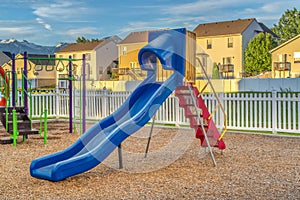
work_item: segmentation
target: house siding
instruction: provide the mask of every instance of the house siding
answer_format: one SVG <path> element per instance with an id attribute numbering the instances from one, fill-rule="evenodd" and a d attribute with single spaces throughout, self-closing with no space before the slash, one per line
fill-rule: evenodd
<path id="1" fill-rule="evenodd" d="M 225 76 L 232 78 L 242 78 L 244 73 L 244 53 L 250 40 L 258 35 L 258 33 L 264 31 L 260 25 L 255 19 L 251 19 L 251 23 L 249 25 L 245 26 L 243 31 L 233 33 L 229 33 L 231 29 L 227 30 L 229 34 L 220 35 L 222 34 L 217 34 L 208 36 L 208 35 L 197 37 L 197 45 L 201 47 L 197 47 L 197 53 L 201 53 L 205 52 L 206 54 L 210 56 L 211 60 L 210 63 L 212 65 L 207 68 L 209 74 L 210 69 L 212 72 L 213 64 L 211 63 L 219 64 L 217 63 L 223 64 L 223 58 L 230 58 L 231 62 L 234 66 L 234 72 L 225 73 Z M 233 43 L 233 47 L 231 48 L 228 47 L 228 38 L 232 38 Z M 207 40 L 210 40 L 212 43 L 212 48 L 207 48 Z M 238 28 L 237 25 L 231 27 L 235 30 Z M 218 23 L 213 24 L 216 29 Z M 225 22 L 230 24 L 230 26 L 228 25 L 229 29 L 231 25 L 230 22 Z M 224 22 L 221 21 L 222 26 L 224 26 Z M 200 27 L 206 28 L 204 25 Z M 236 22 L 239 23 L 238 19 Z M 203 34 L 203 29 L 201 33 Z M 223 75 L 224 78 L 224 72 Z"/>
<path id="2" fill-rule="evenodd" d="M 111 70 L 113 61 L 118 59 L 118 48 L 115 43 L 111 41 L 100 48 L 96 51 L 97 55 L 96 57 L 97 69 L 95 73 L 96 75 L 97 73 L 96 80 L 105 80 L 110 78 L 108 74 L 107 75 L 108 70 Z M 99 73 L 102 72 L 102 74 Z"/>
<path id="3" fill-rule="evenodd" d="M 294 55 L 295 57 L 295 52 L 299 52 L 300 54 L 300 34 L 296 39 L 292 40 L 286 44 L 281 47 L 274 49 L 276 50 L 271 51 L 272 57 L 272 77 L 275 78 L 285 78 L 289 77 L 292 78 L 296 78 L 300 77 L 300 62 L 295 60 Z M 290 72 L 286 71 L 285 72 L 281 71 L 275 71 L 274 68 L 274 64 L 275 62 L 279 62 L 278 57 L 279 54 L 286 54 L 286 62 L 289 63 L 290 63 L 291 67 Z"/>
<path id="4" fill-rule="evenodd" d="M 234 72 L 233 76 L 238 79 L 240 76 L 242 61 L 242 36 L 238 34 L 235 35 L 230 35 L 206 37 L 198 37 L 197 40 L 197 53 L 205 52 L 209 55 L 211 59 L 210 64 L 211 65 L 214 63 L 216 64 L 221 63 L 222 65 L 223 61 L 223 58 L 230 57 L 232 58 L 232 63 L 234 66 Z M 228 48 L 228 40 L 229 36 L 233 38 L 233 48 Z M 207 49 L 207 39 L 211 39 L 212 43 L 212 47 L 211 49 Z M 209 65 L 208 71 L 212 71 L 212 66 L 210 66 Z"/>
<path id="5" fill-rule="evenodd" d="M 140 67 L 138 61 L 138 54 L 140 49 L 146 45 L 147 45 L 147 42 L 140 42 L 142 43 L 124 44 L 119 45 L 119 68 L 130 68 L 130 63 L 132 62 L 136 62 L 136 67 L 138 68 Z M 123 48 L 125 47 L 126 49 L 126 53 L 124 56 L 123 52 Z"/>

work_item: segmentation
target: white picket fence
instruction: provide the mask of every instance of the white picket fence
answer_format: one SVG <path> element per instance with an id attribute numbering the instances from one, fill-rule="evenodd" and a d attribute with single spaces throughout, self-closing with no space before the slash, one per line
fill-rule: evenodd
<path id="1" fill-rule="evenodd" d="M 236 130 L 255 131 L 270 131 L 274 133 L 279 132 L 300 133 L 300 94 L 280 93 L 273 92 L 271 93 L 246 93 L 224 94 L 218 94 L 227 114 L 226 121 L 228 129 Z M 87 120 L 99 120 L 113 113 L 116 109 L 120 107 L 125 100 L 131 94 L 128 92 L 114 92 L 92 90 L 87 91 L 86 102 L 86 116 Z M 49 118 L 69 118 L 69 96 L 67 92 L 57 90 L 40 93 L 32 93 L 32 117 L 39 117 L 44 108 L 47 108 Z M 158 111 L 156 117 L 156 122 L 162 124 L 174 124 L 177 126 L 186 126 L 190 124 L 184 116 L 184 111 L 179 105 L 177 97 L 171 95 L 163 104 Z M 75 90 L 73 98 L 74 111 L 74 115 L 78 120 L 80 113 L 80 92 Z M 217 100 L 210 94 L 206 94 L 202 96 L 208 108 L 211 112 L 215 109 Z M 223 127 L 224 119 L 222 115 L 218 109 L 213 116 L 215 123 L 219 128 Z"/>

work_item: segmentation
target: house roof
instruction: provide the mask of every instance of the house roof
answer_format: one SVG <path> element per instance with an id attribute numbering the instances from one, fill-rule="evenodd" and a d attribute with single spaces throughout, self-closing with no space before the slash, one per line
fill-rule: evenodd
<path id="1" fill-rule="evenodd" d="M 6 63 L 8 63 L 11 59 L 11 54 L 8 52 L 0 52 L 0 66 L 1 66 Z"/>
<path id="2" fill-rule="evenodd" d="M 55 56 L 53 55 L 48 55 L 32 54 L 28 54 L 28 57 L 31 58 L 32 58 L 32 60 L 29 60 L 33 63 L 37 65 L 53 65 L 55 64 L 55 60 L 51 59 L 47 60 L 41 59 L 38 58 L 55 58 Z M 36 57 L 36 60 L 33 59 L 35 59 Z"/>
<path id="3" fill-rule="evenodd" d="M 95 49 L 100 45 L 104 45 L 106 42 L 107 41 L 103 39 L 99 41 L 88 42 L 74 43 L 70 44 L 56 52 L 56 53 L 65 52 L 83 51 L 90 51 Z"/>
<path id="4" fill-rule="evenodd" d="M 121 38 L 115 35 L 113 36 L 106 37 L 98 41 L 86 42 L 76 43 L 72 43 L 63 48 L 56 52 L 57 53 L 68 52 L 85 51 L 91 51 L 96 49 L 106 44 L 111 41 L 112 41 L 115 43 L 119 43 L 121 40 Z"/>
<path id="5" fill-rule="evenodd" d="M 149 41 L 148 40 L 148 35 L 149 31 L 141 31 L 139 32 L 132 32 L 123 39 L 119 44 L 138 43 L 145 42 Z"/>
<path id="6" fill-rule="evenodd" d="M 263 30 L 263 32 L 271 34 L 274 38 L 279 38 L 279 36 L 275 34 L 275 33 L 262 23 L 259 23 L 259 24 Z"/>
<path id="7" fill-rule="evenodd" d="M 222 35 L 239 34 L 243 33 L 250 24 L 257 20 L 254 18 L 250 18 L 248 19 L 243 19 L 228 21 L 220 22 L 216 22 L 204 24 L 199 24 L 194 30 L 195 34 L 196 32 L 196 37 L 202 37 L 213 36 Z"/>
<path id="8" fill-rule="evenodd" d="M 169 30 L 167 29 L 158 29 L 156 30 L 149 30 L 136 32 L 132 32 L 123 39 L 119 44 L 123 44 L 136 43 L 148 42 L 148 36 L 149 32 L 153 32 L 165 30 Z"/>
<path id="9" fill-rule="evenodd" d="M 298 35 L 297 35 L 289 40 L 285 42 L 271 50 L 270 49 L 270 53 L 272 53 L 277 50 L 283 47 L 284 46 L 285 46 L 290 43 L 299 38 L 300 38 L 300 34 Z"/>

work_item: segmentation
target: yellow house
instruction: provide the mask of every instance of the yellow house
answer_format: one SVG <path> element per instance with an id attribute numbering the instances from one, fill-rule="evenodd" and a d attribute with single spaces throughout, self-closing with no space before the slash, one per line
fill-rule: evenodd
<path id="1" fill-rule="evenodd" d="M 138 61 L 138 54 L 140 49 L 145 46 L 148 42 L 148 35 L 149 31 L 141 31 L 139 32 L 132 32 L 127 36 L 118 44 L 119 60 L 119 65 L 118 69 L 115 69 L 114 73 L 119 76 L 119 80 L 138 80 L 142 79 L 145 75 L 140 69 L 140 67 Z"/>
<path id="2" fill-rule="evenodd" d="M 253 18 L 249 19 L 242 19 L 229 21 L 209 23 L 205 24 L 200 24 L 193 30 L 196 34 L 197 46 L 197 57 L 199 58 L 209 74 L 212 75 L 213 68 L 217 68 L 222 78 L 242 78 L 244 74 L 244 52 L 250 40 L 254 37 L 260 32 L 268 32 L 275 36 L 275 34 L 264 25 L 258 22 Z M 201 79 L 203 75 L 201 70 L 197 70 L 197 78 Z"/>
<path id="3" fill-rule="evenodd" d="M 39 60 L 39 58 L 52 58 L 55 56 L 48 55 L 28 54 L 29 61 L 28 59 L 27 64 L 28 72 L 27 77 L 30 82 L 31 88 L 51 87 L 55 87 L 55 70 L 52 70 L 52 69 L 54 65 L 54 61 L 51 60 L 47 61 L 43 60 Z M 24 55 L 22 54 L 17 54 L 15 57 L 15 64 L 18 83 L 18 88 L 21 88 L 22 84 L 22 72 L 24 69 Z M 3 63 L 3 68 L 7 71 L 8 71 L 9 77 L 11 73 L 9 73 L 12 69 L 12 60 L 10 60 L 10 61 L 4 64 Z"/>
<path id="4" fill-rule="evenodd" d="M 115 68 L 116 62 L 118 58 L 118 52 L 117 45 L 121 39 L 117 36 L 113 36 L 111 37 L 105 38 L 98 41 L 89 42 L 77 43 L 70 44 L 56 52 L 54 57 L 63 59 L 71 57 L 74 61 L 72 63 L 72 72 L 74 76 L 78 79 L 82 77 L 82 69 L 83 61 L 82 63 L 83 53 L 86 57 L 86 80 L 91 82 L 91 86 L 97 87 L 97 81 L 107 80 L 110 79 L 112 68 Z M 67 86 L 65 81 L 58 80 L 67 76 L 68 72 L 68 61 L 55 61 L 58 69 L 57 74 L 57 82 L 60 88 L 64 88 Z"/>
<path id="5" fill-rule="evenodd" d="M 272 55 L 272 77 L 275 78 L 288 78 L 286 77 L 295 78 L 300 77 L 300 34 L 289 40 L 275 48 L 270 51 Z"/>
<path id="6" fill-rule="evenodd" d="M 119 76 L 119 80 L 143 80 L 146 76 L 146 72 L 141 71 L 138 59 L 138 54 L 141 48 L 148 44 L 148 36 L 150 32 L 160 31 L 169 29 L 163 29 L 159 30 L 152 30 L 136 32 L 131 33 L 120 42 L 118 46 L 119 54 L 119 68 L 114 71 Z M 195 44 L 195 39 L 196 37 L 194 33 L 190 31 L 186 31 L 186 42 L 187 46 L 186 51 L 186 80 L 194 80 L 195 58 L 194 54 L 196 45 Z M 160 64 L 158 64 L 157 73 L 157 81 L 164 81 L 170 76 L 172 72 L 168 70 L 164 70 Z"/>

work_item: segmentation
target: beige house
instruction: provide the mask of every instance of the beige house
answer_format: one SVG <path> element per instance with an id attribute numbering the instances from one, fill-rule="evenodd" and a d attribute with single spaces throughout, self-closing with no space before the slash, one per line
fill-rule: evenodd
<path id="1" fill-rule="evenodd" d="M 97 87 L 97 81 L 110 80 L 112 68 L 116 67 L 118 56 L 118 51 L 117 44 L 122 40 L 117 36 L 113 36 L 111 37 L 105 38 L 98 41 L 78 43 L 75 43 L 68 45 L 55 53 L 55 57 L 63 59 L 71 57 L 75 60 L 71 63 L 73 64 L 72 71 L 73 75 L 78 79 L 82 77 L 82 63 L 83 53 L 86 57 L 86 80 L 91 82 L 93 86 Z M 64 88 L 67 87 L 66 81 L 60 80 L 67 76 L 68 72 L 68 61 L 64 61 L 59 64 L 56 64 L 58 69 L 57 74 L 57 82 L 60 88 Z"/>
<path id="2" fill-rule="evenodd" d="M 213 68 L 217 68 L 219 72 L 221 77 L 226 78 L 242 78 L 244 75 L 244 52 L 250 40 L 261 32 L 268 32 L 275 36 L 277 36 L 264 25 L 253 18 L 249 19 L 242 19 L 229 21 L 209 23 L 205 24 L 200 24 L 193 30 L 196 34 L 197 40 L 197 57 L 199 58 L 209 74 L 212 74 Z M 203 74 L 201 70 L 197 66 L 197 78 L 202 78 Z"/>
<path id="3" fill-rule="evenodd" d="M 273 49 L 269 52 L 272 54 L 272 77 L 275 78 L 285 78 L 289 77 L 292 78 L 296 78 L 300 77 L 300 34 Z"/>

